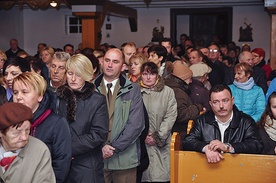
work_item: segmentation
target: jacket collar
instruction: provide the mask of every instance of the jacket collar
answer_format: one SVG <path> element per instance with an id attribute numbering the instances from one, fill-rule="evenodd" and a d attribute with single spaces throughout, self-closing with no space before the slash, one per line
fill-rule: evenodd
<path id="1" fill-rule="evenodd" d="M 189 95 L 190 94 L 189 85 L 184 81 L 178 77 L 171 74 L 167 76 L 166 79 L 167 80 L 171 81 L 175 83 L 184 91 Z"/>
<path id="2" fill-rule="evenodd" d="M 241 116 L 241 110 L 240 112 L 234 104 L 233 107 L 233 118 L 228 128 L 238 128 L 240 122 Z M 211 110 L 207 112 L 206 117 L 206 123 L 208 123 L 212 125 L 214 125 L 218 127 L 217 123 L 215 119 L 215 115 L 213 111 Z"/>
<path id="3" fill-rule="evenodd" d="M 122 74 L 120 74 L 119 76 L 119 80 L 120 84 L 119 82 L 120 87 L 118 93 L 117 97 L 118 96 L 119 96 L 123 93 L 128 92 L 126 91 L 132 90 L 133 86 L 132 87 L 132 82 L 126 78 L 126 76 Z M 94 83 L 96 87 L 99 90 L 97 91 L 101 91 L 101 83 L 103 79 L 103 74 L 100 74 L 94 81 Z"/>
<path id="4" fill-rule="evenodd" d="M 65 100 L 67 108 L 67 115 L 66 119 L 70 122 L 72 122 L 76 120 L 77 101 L 79 99 L 80 99 L 84 100 L 88 98 L 94 93 L 95 89 L 95 85 L 91 83 L 87 82 L 85 82 L 85 84 L 81 91 L 75 91 L 73 90 L 66 84 L 59 87 L 58 88 L 56 94 L 60 98 Z"/>

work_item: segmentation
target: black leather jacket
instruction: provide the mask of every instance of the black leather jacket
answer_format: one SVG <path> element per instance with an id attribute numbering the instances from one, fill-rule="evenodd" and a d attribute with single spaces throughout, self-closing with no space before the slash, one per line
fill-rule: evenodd
<path id="1" fill-rule="evenodd" d="M 252 118 L 246 114 L 240 111 L 234 106 L 233 109 L 233 118 L 229 126 L 225 131 L 224 136 L 224 143 L 230 143 L 233 147 L 236 153 L 247 153 L 254 154 L 261 153 L 263 147 L 263 143 L 260 137 L 256 124 Z M 210 111 L 200 116 L 195 120 L 193 128 L 191 129 L 190 134 L 185 137 L 183 141 L 183 149 L 193 151 L 202 152 L 203 147 L 208 144 L 213 140 L 221 140 L 221 134 L 217 122 L 215 121 L 215 117 L 213 111 Z"/>

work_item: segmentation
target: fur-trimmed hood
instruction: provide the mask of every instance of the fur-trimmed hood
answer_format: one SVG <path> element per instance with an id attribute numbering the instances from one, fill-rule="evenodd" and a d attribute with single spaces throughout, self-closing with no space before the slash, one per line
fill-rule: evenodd
<path id="1" fill-rule="evenodd" d="M 95 85 L 91 83 L 87 82 L 85 82 L 85 84 L 81 91 L 77 91 L 73 90 L 66 84 L 59 87 L 58 88 L 56 92 L 56 95 L 60 98 L 65 100 L 66 101 L 67 111 L 67 117 L 66 117 L 69 122 L 72 122 L 76 120 L 76 113 L 77 103 L 77 99 L 81 99 L 84 100 L 90 97 L 95 91 Z"/>

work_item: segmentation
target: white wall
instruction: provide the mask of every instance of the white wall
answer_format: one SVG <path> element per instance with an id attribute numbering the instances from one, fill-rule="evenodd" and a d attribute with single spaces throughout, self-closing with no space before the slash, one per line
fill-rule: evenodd
<path id="1" fill-rule="evenodd" d="M 138 32 L 131 32 L 129 23 L 128 19 L 111 16 L 108 23 L 106 18 L 102 30 L 102 43 L 106 42 L 114 45 L 118 47 L 123 43 L 131 41 L 136 43 L 137 46 L 143 46 L 151 42 L 152 36 L 152 32 L 154 27 L 158 27 L 160 30 L 160 26 L 164 26 L 165 31 L 164 33 L 164 37 L 170 37 L 170 9 L 166 8 L 152 9 L 145 8 L 137 10 L 138 14 Z M 112 30 L 106 30 L 105 28 L 106 23 L 112 24 Z M 110 37 L 108 38 L 106 33 L 110 33 Z M 156 21 L 159 20 L 159 23 Z"/>
<path id="2" fill-rule="evenodd" d="M 9 49 L 9 42 L 10 38 L 17 38 L 19 42 L 19 46 L 32 55 L 36 54 L 37 48 L 38 43 L 43 42 L 50 46 L 57 48 L 63 48 L 64 45 L 68 43 L 72 44 L 76 48 L 81 41 L 81 34 L 72 34 L 70 35 L 66 34 L 66 29 L 65 23 L 66 15 L 72 15 L 71 9 L 67 8 L 60 8 L 59 10 L 51 8 L 47 10 L 38 10 L 34 11 L 29 8 L 25 8 L 21 10 L 17 7 L 13 7 L 10 11 L 0 10 L 0 25 L 5 25 L 5 28 L 0 29 L 0 49 L 5 51 L 5 50 Z"/>
<path id="3" fill-rule="evenodd" d="M 9 38 L 17 38 L 21 47 L 31 54 L 35 54 L 37 45 L 40 42 L 44 42 L 51 46 L 62 48 L 64 44 L 69 43 L 73 44 L 76 48 L 81 41 L 81 35 L 67 35 L 65 32 L 65 15 L 71 15 L 71 9 L 62 8 L 58 10 L 54 9 L 49 9 L 46 11 L 40 10 L 34 11 L 28 8 L 21 10 L 19 10 L 17 6 L 8 11 L 0 10 L 0 23 L 1 27 L 0 32 L 0 49 L 5 50 L 9 49 Z M 170 8 L 142 8 L 137 10 L 138 12 L 138 32 L 131 32 L 128 19 L 111 16 L 108 23 L 106 19 L 102 30 L 102 43 L 106 42 L 119 47 L 124 42 L 131 41 L 135 42 L 138 46 L 143 46 L 150 42 L 152 37 L 152 31 L 154 27 L 164 26 L 165 30 L 164 37 L 170 37 Z M 233 7 L 233 41 L 235 41 L 237 45 L 241 45 L 245 42 L 238 42 L 239 36 L 239 28 L 244 24 L 244 18 L 247 18 L 248 23 L 252 23 L 253 33 L 253 42 L 249 42 L 252 48 L 261 47 L 265 49 L 267 53 L 269 53 L 270 41 L 270 17 L 263 6 L 243 6 L 239 7 Z M 177 39 L 181 33 L 186 33 L 189 35 L 189 16 L 181 16 L 177 21 L 180 25 L 177 31 Z M 106 30 L 105 25 L 110 22 L 112 28 L 111 30 Z M 109 33 L 111 37 L 106 37 L 107 33 Z M 160 23 L 156 23 L 158 19 Z"/>
<path id="4" fill-rule="evenodd" d="M 24 44 L 24 48 L 28 53 L 32 54 L 36 54 L 36 48 L 38 43 L 43 42 L 50 46 L 57 48 L 63 48 L 64 45 L 68 43 L 72 44 L 76 48 L 81 41 L 81 34 L 72 34 L 70 35 L 66 34 L 66 29 L 65 23 L 66 15 L 72 15 L 71 9 L 62 9 L 58 10 L 51 8 L 46 11 L 41 10 L 35 11 L 28 9 L 24 9 L 24 39 L 25 37 Z"/>
<path id="5" fill-rule="evenodd" d="M 24 47 L 24 31 L 23 24 L 24 20 L 23 15 L 23 11 L 19 11 L 18 8 L 14 8 L 8 11 L 2 10 L 0 10 L 0 18 L 1 16 L 0 23 L 0 49 L 6 51 L 8 48 L 9 50 L 9 41 L 11 38 L 15 38 L 19 41 L 19 45 L 20 47 Z"/>
<path id="6" fill-rule="evenodd" d="M 266 60 L 268 60 L 270 51 L 270 17 L 268 13 L 264 10 L 264 7 L 258 6 L 251 6 L 247 7 L 234 7 L 233 10 L 233 40 L 238 46 L 242 46 L 242 44 L 246 43 L 250 44 L 252 50 L 253 48 L 259 47 L 263 48 L 266 52 Z M 253 40 L 253 42 L 238 42 L 239 38 L 239 30 L 240 26 L 244 26 L 242 27 L 245 28 L 244 21 L 245 18 L 247 18 L 247 23 L 251 24 L 253 35 L 252 34 Z"/>

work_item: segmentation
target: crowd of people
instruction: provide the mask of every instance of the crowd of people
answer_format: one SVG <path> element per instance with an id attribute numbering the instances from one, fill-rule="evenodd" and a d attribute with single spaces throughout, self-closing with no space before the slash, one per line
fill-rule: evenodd
<path id="1" fill-rule="evenodd" d="M 255 48 L 251 51 L 250 45 L 246 44 L 241 48 L 233 42 L 226 44 L 214 41 L 206 47 L 195 43 L 186 34 L 182 34 L 178 45 L 174 46 L 170 38 L 164 38 L 158 43 L 152 43 L 139 47 L 133 42 L 125 42 L 118 48 L 107 43 L 100 45 L 100 49 L 78 47 L 75 51 L 73 45 L 67 43 L 62 49 L 50 47 L 45 43 L 38 43 L 37 54 L 32 56 L 20 48 L 17 39 L 10 39 L 10 49 L 5 52 L 0 49 L 0 169 L 1 182 L 23 182 L 19 177 L 24 174 L 25 182 L 92 183 L 115 183 L 170 182 L 170 144 L 172 132 L 180 132 L 182 143 L 182 149 L 205 153 L 208 163 L 219 163 L 223 158 L 223 153 L 276 154 L 276 85 L 275 72 L 265 60 L 265 51 L 261 48 Z M 187 134 L 188 120 L 195 120 L 189 134 Z"/>

